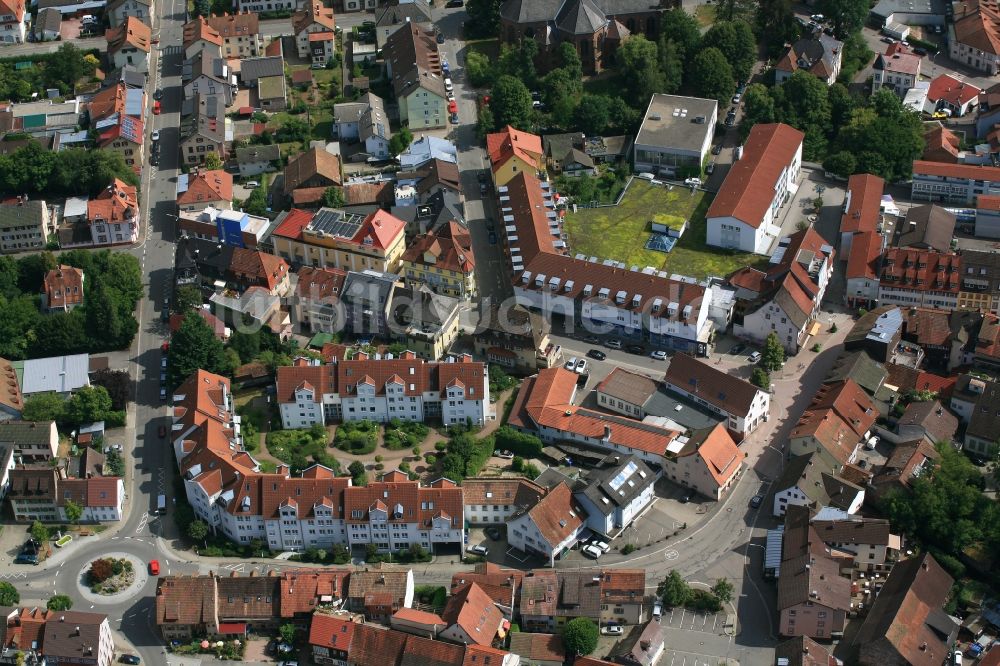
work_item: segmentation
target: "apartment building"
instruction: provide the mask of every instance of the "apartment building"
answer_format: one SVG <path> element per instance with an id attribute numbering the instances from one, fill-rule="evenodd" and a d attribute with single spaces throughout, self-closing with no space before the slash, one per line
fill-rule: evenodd
<path id="1" fill-rule="evenodd" d="M 427 286 L 437 293 L 466 300 L 473 300 L 477 294 L 475 275 L 475 261 L 469 229 L 457 221 L 451 220 L 434 231 L 419 236 L 410 243 L 402 257 L 401 272 L 408 282 Z"/>
<path id="2" fill-rule="evenodd" d="M 9 471 L 10 487 L 7 494 L 15 520 L 19 522 L 64 522 L 69 520 L 66 511 L 67 503 L 72 502 L 83 509 L 80 520 L 86 522 L 109 522 L 122 520 L 125 493 L 123 480 L 119 477 L 90 476 L 86 478 L 71 478 L 64 468 L 56 468 L 46 464 L 17 467 Z"/>
<path id="3" fill-rule="evenodd" d="M 271 238 L 276 253 L 294 266 L 309 266 L 355 271 L 373 270 L 382 272 L 395 271 L 399 268 L 405 249 L 405 222 L 381 209 L 366 215 L 323 207 L 315 212 L 293 208 L 289 213 L 279 220 Z"/>
<path id="4" fill-rule="evenodd" d="M 134 16 L 128 16 L 120 26 L 108 30 L 106 34 L 108 57 L 116 69 L 132 68 L 141 73 L 148 73 L 148 63 L 151 46 L 151 27 Z"/>
<path id="5" fill-rule="evenodd" d="M 758 124 L 754 126 L 742 148 L 742 156 L 732 167 L 707 212 L 707 244 L 714 246 L 767 255 L 773 242 L 780 236 L 780 222 L 778 214 L 785 201 L 788 192 L 795 189 L 801 167 L 804 134 L 790 126 L 780 124 Z"/>
<path id="6" fill-rule="evenodd" d="M 547 493 L 545 488 L 528 479 L 512 477 L 472 477 L 462 482 L 465 520 L 471 525 L 487 525 L 504 524 L 511 516 L 528 509 L 539 501 Z"/>
<path id="7" fill-rule="evenodd" d="M 327 268 L 302 267 L 297 273 L 296 296 L 292 309 L 295 323 L 311 331 L 333 333 L 341 330 L 344 324 L 344 318 L 340 312 L 340 299 L 347 276 L 346 272 L 339 269 Z"/>
<path id="8" fill-rule="evenodd" d="M 0 203 L 0 253 L 20 252 L 28 250 L 39 250 L 45 247 L 52 224 L 49 209 L 44 200 L 29 200 L 19 195 L 14 203 Z"/>
<path id="9" fill-rule="evenodd" d="M 964 205 L 973 205 L 977 198 L 983 195 L 1000 195 L 1000 167 L 985 166 L 966 164 L 951 164 L 916 160 L 913 164 L 913 173 L 911 191 L 913 199 Z"/>
<path id="10" fill-rule="evenodd" d="M 962 3 L 956 6 L 953 23 L 948 26 L 948 35 L 949 55 L 951 59 L 992 76 L 1000 72 L 1000 12 L 995 5 L 976 0 L 972 2 Z"/>
<path id="11" fill-rule="evenodd" d="M 487 149 L 493 176 L 494 187 L 499 187 L 506 184 L 518 173 L 526 172 L 530 174 L 541 175 L 545 173 L 545 159 L 541 137 L 508 126 L 501 131 L 487 135 Z"/>
<path id="12" fill-rule="evenodd" d="M 844 296 L 846 304 L 851 307 L 872 308 L 878 299 L 879 263 L 884 243 L 881 228 L 882 221 L 881 198 L 884 187 L 884 180 L 871 174 L 855 174 L 850 177 L 841 220 L 839 258 L 847 262 L 845 270 L 847 285 Z"/>
<path id="13" fill-rule="evenodd" d="M 222 56 L 226 59 L 240 59 L 259 56 L 263 48 L 263 39 L 259 29 L 259 19 L 256 13 L 248 12 L 207 17 L 207 23 L 222 37 Z"/>
<path id="14" fill-rule="evenodd" d="M 227 133 L 227 123 L 232 124 L 225 114 L 225 99 L 218 95 L 211 95 L 199 92 L 191 98 L 190 113 L 181 117 L 179 147 L 185 164 L 191 166 L 203 163 L 208 153 L 213 153 L 225 162 L 229 156 Z M 184 110 L 188 110 L 187 104 Z"/>
<path id="15" fill-rule="evenodd" d="M 54 312 L 68 312 L 84 303 L 84 285 L 85 275 L 83 270 L 72 266 L 61 265 L 47 272 L 43 279 L 41 310 L 49 313 Z"/>
<path id="16" fill-rule="evenodd" d="M 277 369 L 277 399 L 284 428 L 301 428 L 340 421 L 367 420 L 386 422 L 394 418 L 417 421 L 440 420 L 446 424 L 484 424 L 489 414 L 489 380 L 487 366 L 466 355 L 438 362 L 427 362 L 406 351 L 398 358 L 372 358 L 361 352 L 351 360 L 339 360 L 327 365 L 310 364 L 306 359 L 298 359 L 295 365 Z"/>
<path id="17" fill-rule="evenodd" d="M 333 9 L 325 7 L 321 1 L 306 2 L 306 7 L 292 16 L 292 26 L 299 58 L 310 61 L 313 67 L 325 67 L 334 53 L 335 47 L 335 22 Z"/>
<path id="18" fill-rule="evenodd" d="M 769 417 L 769 393 L 742 379 L 729 374 L 686 354 L 679 353 L 672 358 L 664 379 L 667 390 L 689 398 L 722 418 L 728 430 L 738 435 L 741 439 L 751 433 Z"/>
<path id="19" fill-rule="evenodd" d="M 638 172 L 645 172 L 677 178 L 682 170 L 688 171 L 690 175 L 699 175 L 710 150 L 717 123 L 718 104 L 716 100 L 653 93 L 636 137 L 634 148 L 634 169 Z"/>
<path id="20" fill-rule="evenodd" d="M 562 238 L 560 213 L 555 210 L 551 185 L 538 180 L 534 175 L 521 172 L 498 190 L 500 211 L 507 242 L 507 257 L 512 269 L 514 293 L 518 304 L 547 315 L 558 314 L 608 329 L 612 334 L 635 340 L 646 340 L 656 348 L 673 349 L 699 355 L 705 355 L 713 327 L 709 314 L 713 288 L 690 282 L 662 277 L 654 270 L 633 271 L 613 260 L 602 261 L 571 257 Z"/>
<path id="21" fill-rule="evenodd" d="M 139 210 L 136 187 L 127 184 L 115 178 L 109 186 L 94 198 L 86 202 L 86 218 L 89 229 L 89 239 L 85 236 L 80 237 L 78 242 L 74 242 L 75 238 L 68 243 L 60 242 L 64 247 L 82 245 L 96 246 L 135 243 L 138 239 Z"/>
<path id="22" fill-rule="evenodd" d="M 952 310 L 957 309 L 959 300 L 962 256 L 958 255 L 944 254 L 934 251 L 909 248 L 889 248 L 884 253 L 882 260 L 882 270 L 879 288 L 879 300 L 881 304 L 908 307 L 914 306 Z"/>
<path id="23" fill-rule="evenodd" d="M 888 88 L 901 98 L 905 96 L 909 90 L 915 87 L 920 78 L 922 59 L 907 48 L 899 44 L 891 44 L 884 54 L 877 55 L 873 68 L 873 92 L 883 88 Z"/>
<path id="24" fill-rule="evenodd" d="M 493 303 L 489 312 L 480 323 L 473 339 L 477 355 L 486 358 L 489 363 L 495 363 L 505 368 L 527 373 L 534 372 L 538 369 L 552 367 L 562 360 L 562 347 L 551 340 L 551 322 L 545 317 L 520 305 L 501 309 L 499 305 Z"/>
<path id="25" fill-rule="evenodd" d="M 104 614 L 76 611 L 53 611 L 32 607 L 8 608 L 4 609 L 5 620 L 4 631 L 0 641 L 0 657 L 12 664 L 20 661 L 26 664 L 67 663 L 106 666 L 113 664 L 116 648 L 108 617 Z"/>
<path id="26" fill-rule="evenodd" d="M 553 488 L 535 504 L 521 513 L 510 518 L 507 523 L 507 539 L 510 546 L 523 552 L 545 558 L 550 566 L 554 566 L 555 560 L 573 547 L 586 527 L 586 514 L 573 496 L 571 489 L 563 482 Z"/>
<path id="27" fill-rule="evenodd" d="M 183 42 L 185 60 L 192 60 L 198 53 L 205 52 L 205 57 L 222 58 L 223 39 L 219 32 L 209 24 L 205 17 L 197 17 L 183 26 Z"/>
<path id="28" fill-rule="evenodd" d="M 433 31 L 411 23 L 407 30 L 396 30 L 387 40 L 383 51 L 387 70 L 399 107 L 399 120 L 413 131 L 447 127 L 447 93 L 441 68 L 441 58 Z"/>

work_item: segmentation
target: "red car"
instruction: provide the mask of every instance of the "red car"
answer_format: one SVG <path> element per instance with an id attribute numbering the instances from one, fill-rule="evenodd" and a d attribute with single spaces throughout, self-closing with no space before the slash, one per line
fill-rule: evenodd
<path id="1" fill-rule="evenodd" d="M 452 114 L 457 113 L 457 102 L 454 100 L 450 100 L 448 106 L 448 110 L 449 114 Z"/>
<path id="2" fill-rule="evenodd" d="M 169 342 L 164 341 L 161 345 L 161 351 L 166 352 L 168 352 L 169 348 Z"/>
<path id="3" fill-rule="evenodd" d="M 161 112 L 161 102 L 159 101 L 154 101 L 153 110 L 154 115 L 159 115 Z"/>
<path id="4" fill-rule="evenodd" d="M 149 570 L 151 575 L 158 576 L 160 572 L 160 569 L 158 560 L 151 560 L 149 563 Z"/>

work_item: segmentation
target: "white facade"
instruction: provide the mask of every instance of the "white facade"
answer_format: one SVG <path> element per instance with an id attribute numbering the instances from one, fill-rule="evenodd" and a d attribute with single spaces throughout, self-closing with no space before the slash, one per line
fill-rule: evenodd
<path id="1" fill-rule="evenodd" d="M 129 16 L 136 18 L 147 25 L 151 25 L 152 6 L 152 2 L 148 3 L 141 2 L 138 0 L 123 0 L 123 2 L 108 6 L 107 16 L 112 27 L 116 27 L 124 23 Z"/>
<path id="2" fill-rule="evenodd" d="M 599 507 L 583 492 L 574 493 L 574 497 L 587 513 L 586 526 L 596 533 L 606 536 L 617 535 L 631 524 L 633 520 L 649 506 L 655 498 L 655 485 L 651 481 L 643 490 L 626 505 L 619 507 L 613 507 L 603 504 Z"/>
<path id="3" fill-rule="evenodd" d="M 577 528 L 572 531 L 561 541 L 555 544 L 550 543 L 542 535 L 528 513 L 525 513 L 507 523 L 507 540 L 509 545 L 525 553 L 534 553 L 548 558 L 550 566 L 554 565 L 555 556 L 568 549 L 577 542 L 581 533 L 586 529 L 586 522 L 582 522 Z"/>
<path id="4" fill-rule="evenodd" d="M 331 29 L 317 22 L 313 22 L 296 35 L 296 44 L 299 57 L 306 60 L 310 60 L 312 64 L 325 66 L 327 60 L 322 60 L 316 57 L 310 42 L 310 35 L 315 33 L 328 32 L 332 32 Z M 328 49 L 324 48 L 324 53 L 329 50 L 331 56 L 335 48 L 335 37 L 331 37 L 328 41 Z"/>
<path id="5" fill-rule="evenodd" d="M 237 0 L 237 8 L 239 13 L 250 12 L 256 13 L 278 11 L 295 11 L 302 8 L 304 2 L 300 0 Z"/>
<path id="6" fill-rule="evenodd" d="M 0 22 L 0 43 L 24 43 L 26 39 L 27 29 L 27 25 L 30 15 L 22 6 L 21 11 L 21 19 L 11 12 L 7 5 L 0 5 Z"/>
<path id="7" fill-rule="evenodd" d="M 126 44 L 117 50 L 111 57 L 113 63 L 116 69 L 123 69 L 127 67 L 131 68 L 143 74 L 148 74 L 148 64 L 149 56 L 148 52 Z"/>
<path id="8" fill-rule="evenodd" d="M 84 506 L 81 518 L 82 522 L 103 522 L 120 521 L 123 516 L 123 508 L 125 496 L 124 485 L 122 478 L 117 478 L 115 485 L 115 491 L 114 504 L 107 506 Z M 60 509 L 64 520 L 68 520 L 64 507 Z M 96 498 L 99 499 L 109 499 L 107 498 Z"/>
<path id="9" fill-rule="evenodd" d="M 685 386 L 675 384 L 667 379 L 664 384 L 672 391 L 686 397 L 723 418 L 729 431 L 741 433 L 747 435 L 754 431 L 758 426 L 768 419 L 769 413 L 770 397 L 769 393 L 763 390 L 758 390 L 747 412 L 743 414 L 732 412 L 725 408 L 714 404 L 706 400 L 700 395 L 689 392 Z"/>
<path id="10" fill-rule="evenodd" d="M 801 321 L 801 317 L 791 318 L 778 303 L 772 301 L 744 317 L 743 323 L 734 325 L 734 336 L 750 340 L 757 344 L 763 344 L 771 332 L 776 333 L 786 352 L 790 354 L 797 354 L 806 336 L 808 328 L 812 320 L 810 316 L 800 325 L 795 321 Z M 819 309 L 816 305 L 814 312 Z"/>
<path id="11" fill-rule="evenodd" d="M 780 517 L 784 516 L 789 505 L 802 506 L 806 506 L 811 504 L 813 500 L 808 497 L 797 485 L 777 492 L 773 495 L 773 501 L 772 512 L 775 517 Z M 846 511 L 850 514 L 856 514 L 861 508 L 864 502 L 865 492 L 860 492 L 852 501 L 851 505 Z"/>
<path id="12" fill-rule="evenodd" d="M 911 195 L 914 200 L 921 200 L 968 205 L 973 205 L 978 195 L 1000 195 L 1000 168 L 968 165 L 939 164 L 917 161 L 914 164 L 911 191 Z"/>
<path id="13" fill-rule="evenodd" d="M 946 292 L 927 290 L 920 290 L 892 285 L 880 284 L 878 290 L 879 305 L 894 305 L 906 307 L 925 307 L 952 310 L 958 309 L 958 292 Z"/>
<path id="14" fill-rule="evenodd" d="M 130 220 L 125 222 L 109 223 L 102 221 L 96 221 L 91 223 L 90 227 L 92 239 L 90 244 L 94 246 L 113 245 L 124 243 L 134 243 L 138 241 L 138 214 Z"/>
<path id="15" fill-rule="evenodd" d="M 379 5 L 379 0 L 343 0 L 344 11 L 349 12 L 353 12 L 367 10 L 375 10 Z"/>
<path id="16" fill-rule="evenodd" d="M 375 508 L 369 511 L 369 522 L 359 523 L 353 516 L 348 519 L 347 530 L 349 546 L 364 546 L 374 543 L 380 552 L 395 552 L 401 549 L 409 548 L 411 544 L 418 543 L 428 551 L 433 552 L 435 544 L 463 544 L 465 539 L 464 520 L 460 515 L 453 519 L 443 516 L 434 517 L 430 526 L 422 525 L 416 522 L 406 523 L 389 522 L 389 511 Z"/>
<path id="17" fill-rule="evenodd" d="M 990 76 L 994 76 L 1000 73 L 1000 54 L 983 51 L 979 48 L 959 42 L 954 36 L 954 25 L 948 25 L 949 37 L 948 41 L 949 47 L 949 55 L 951 59 L 975 69 L 985 72 Z M 987 30 L 984 26 L 978 34 L 984 41 L 991 41 L 989 37 L 985 36 Z M 971 17 L 966 20 L 979 20 Z"/>

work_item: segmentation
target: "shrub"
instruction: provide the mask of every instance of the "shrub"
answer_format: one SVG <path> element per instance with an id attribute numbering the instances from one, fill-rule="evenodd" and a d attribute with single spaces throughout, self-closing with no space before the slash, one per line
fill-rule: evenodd
<path id="1" fill-rule="evenodd" d="M 447 442 L 443 441 L 438 441 L 440 442 L 436 442 L 434 446 L 436 451 L 441 452 L 445 452 L 447 449 Z"/>
<path id="2" fill-rule="evenodd" d="M 541 454 L 542 448 L 542 443 L 540 439 L 533 435 L 519 432 L 513 428 L 505 425 L 499 428 L 494 434 L 495 448 L 502 450 L 506 449 L 525 458 L 536 458 Z"/>
<path id="3" fill-rule="evenodd" d="M 87 575 L 89 582 L 93 585 L 101 583 L 115 575 L 114 564 L 111 560 L 105 558 L 101 558 L 93 561 Z"/>
<path id="4" fill-rule="evenodd" d="M 622 547 L 620 552 L 624 555 L 628 555 L 635 551 L 635 545 L 629 543 Z"/>

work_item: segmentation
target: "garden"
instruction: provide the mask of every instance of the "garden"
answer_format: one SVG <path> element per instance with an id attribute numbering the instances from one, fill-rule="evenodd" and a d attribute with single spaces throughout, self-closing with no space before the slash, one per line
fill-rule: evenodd
<path id="1" fill-rule="evenodd" d="M 344 422 L 337 427 L 334 443 L 334 447 L 354 455 L 366 455 L 374 452 L 377 445 L 378 433 L 378 424 L 372 421 L 363 420 L 357 421 Z"/>
<path id="2" fill-rule="evenodd" d="M 266 437 L 267 448 L 271 455 L 289 465 L 296 475 L 314 463 L 323 465 L 339 473 L 340 467 L 339 463 L 328 451 L 328 438 L 326 428 L 320 424 L 307 429 L 282 430 L 269 432 Z"/>
<path id="3" fill-rule="evenodd" d="M 103 595 L 111 595 L 116 594 L 130 587 L 135 581 L 135 573 L 133 563 L 126 558 L 108 558 L 95 559 L 86 573 L 86 580 L 92 592 Z"/>
<path id="4" fill-rule="evenodd" d="M 420 445 L 429 433 L 429 428 L 422 423 L 413 421 L 403 421 L 399 419 L 392 419 L 386 427 L 383 442 L 385 447 L 390 450 L 398 450 L 411 449 Z"/>

